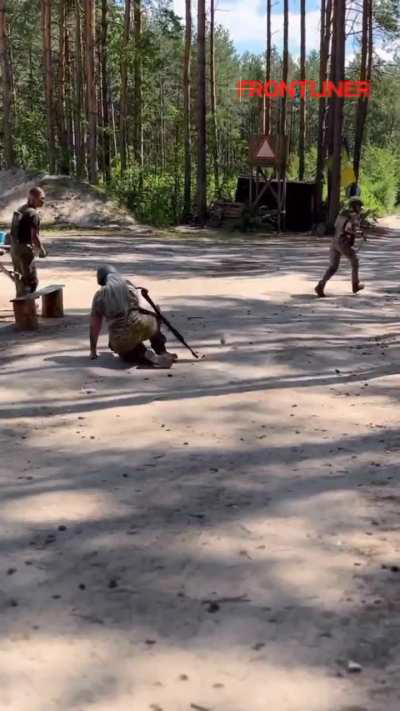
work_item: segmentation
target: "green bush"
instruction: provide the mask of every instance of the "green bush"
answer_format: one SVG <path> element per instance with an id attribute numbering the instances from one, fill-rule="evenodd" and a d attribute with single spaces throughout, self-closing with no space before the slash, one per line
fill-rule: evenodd
<path id="1" fill-rule="evenodd" d="M 362 158 L 360 180 L 361 195 L 365 204 L 366 208 L 375 210 L 379 215 L 392 212 L 398 202 L 400 182 L 399 181 L 399 158 L 394 149 L 388 148 L 384 148 L 370 145 L 366 147 Z"/>
<path id="2" fill-rule="evenodd" d="M 170 173 L 157 174 L 145 171 L 142 173 L 135 167 L 129 169 L 121 177 L 120 168 L 116 163 L 113 167 L 113 176 L 111 182 L 107 187 L 109 194 L 130 211 L 139 222 L 147 223 L 159 227 L 166 227 L 178 224 L 181 220 L 183 208 L 183 177 L 178 178 Z M 234 176 L 221 176 L 221 182 L 219 194 L 220 198 L 230 200 L 234 199 L 238 176 Z M 209 180 L 207 188 L 209 202 L 217 198 L 212 170 L 210 168 L 208 176 Z M 195 200 L 195 181 L 192 183 L 192 204 Z"/>
<path id="3" fill-rule="evenodd" d="M 174 176 L 170 174 L 159 174 L 143 172 L 135 168 L 130 168 L 122 177 L 117 166 L 108 189 L 112 196 L 131 211 L 139 222 L 148 223 L 159 227 L 177 224 L 182 210 L 182 197 L 179 184 Z"/>
<path id="4" fill-rule="evenodd" d="M 311 146 L 305 153 L 305 164 L 304 179 L 306 182 L 315 180 L 317 156 L 317 149 L 315 146 Z M 293 153 L 289 156 L 287 171 L 287 180 L 298 180 L 299 166 L 299 158 L 297 153 Z"/>

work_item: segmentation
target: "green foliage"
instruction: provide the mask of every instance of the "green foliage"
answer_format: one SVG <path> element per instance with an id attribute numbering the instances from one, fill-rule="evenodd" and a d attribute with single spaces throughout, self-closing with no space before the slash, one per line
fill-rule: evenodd
<path id="1" fill-rule="evenodd" d="M 304 180 L 312 182 L 315 178 L 317 153 L 317 146 L 311 146 L 305 153 L 305 171 Z M 287 180 L 298 180 L 299 164 L 299 158 L 297 153 L 291 153 L 288 163 L 287 174 Z"/>
<path id="2" fill-rule="evenodd" d="M 108 189 L 109 193 L 134 214 L 138 221 L 157 226 L 170 226 L 177 223 L 182 209 L 182 198 L 177 188 L 175 176 L 167 173 L 159 174 L 148 172 L 141 173 L 138 168 L 132 168 L 122 177 L 117 166 L 117 171 L 114 175 Z"/>
<path id="3" fill-rule="evenodd" d="M 379 215 L 392 212 L 398 200 L 400 187 L 399 176 L 400 159 L 393 149 L 389 148 L 382 148 L 375 146 L 369 145 L 365 148 L 362 164 L 361 177 L 360 184 L 362 197 L 366 208 L 374 210 Z"/>
<path id="4" fill-rule="evenodd" d="M 395 35 L 399 32 L 400 14 L 400 6 L 397 0 L 376 0 L 374 7 L 374 15 L 376 23 L 383 31 L 389 35 Z"/>
<path id="5" fill-rule="evenodd" d="M 180 221 L 182 205 L 184 151 L 182 76 L 184 49 L 184 18 L 175 15 L 172 0 L 142 0 L 143 14 L 141 42 L 136 47 L 132 31 L 126 50 L 128 62 L 128 93 L 129 113 L 127 119 L 128 155 L 130 160 L 134 154 L 135 59 L 139 51 L 142 67 L 142 110 L 145 168 L 141 175 L 134 167 L 121 179 L 119 170 L 121 72 L 124 20 L 124 1 L 109 0 L 107 54 L 111 124 L 109 130 L 113 162 L 113 177 L 109 190 L 141 220 L 158 225 L 170 225 Z M 20 0 L 6 4 L 11 48 L 15 102 L 15 140 L 18 163 L 28 169 L 48 170 L 45 83 L 43 79 L 43 53 L 39 0 Z M 236 83 L 240 78 L 265 80 L 265 56 L 248 53 L 239 56 L 226 29 L 217 26 L 215 34 L 217 144 L 221 197 L 233 200 L 238 174 L 248 172 L 247 154 L 249 137 L 260 132 L 263 99 L 236 97 Z M 391 210 L 399 202 L 400 146 L 400 92 L 400 57 L 394 53 L 391 62 L 386 62 L 376 54 L 373 63 L 374 79 L 365 130 L 366 147 L 362 155 L 361 184 L 366 205 L 382 213 Z M 399 0 L 377 0 L 374 4 L 376 47 L 385 42 L 385 50 L 393 46 L 399 26 Z M 315 176 L 318 130 L 319 102 L 308 97 L 306 107 L 306 137 L 305 180 L 313 180 Z M 298 150 L 299 110 L 288 100 L 288 130 L 291 148 L 288 172 L 288 179 L 298 179 Z M 196 171 L 196 36 L 193 40 L 191 79 L 192 177 L 192 204 L 194 204 Z M 54 71 L 54 100 L 56 109 L 58 100 L 59 18 L 60 0 L 52 0 L 52 52 Z M 208 202 L 217 197 L 212 158 L 213 140 L 208 92 Z M 352 151 L 357 101 L 346 101 L 344 109 L 344 134 Z M 75 58 L 75 4 L 69 1 L 66 5 L 68 16 L 70 61 Z M 312 50 L 307 57 L 306 77 L 319 82 L 319 53 Z M 280 53 L 273 47 L 271 59 L 271 77 L 279 80 L 283 71 Z M 73 130 L 75 121 L 76 86 L 72 76 L 66 109 L 73 113 L 69 118 Z M 359 77 L 360 57 L 358 53 L 346 70 L 347 79 Z M 272 133 L 276 132 L 280 112 L 280 101 L 272 101 Z M 299 64 L 292 56 L 289 61 L 289 80 L 299 78 Z M 86 112 L 83 108 L 80 121 L 83 130 L 87 125 Z M 99 126 L 100 170 L 103 129 Z M 195 6 L 192 7 L 193 27 L 196 27 Z M 57 163 L 62 164 L 60 150 Z"/>

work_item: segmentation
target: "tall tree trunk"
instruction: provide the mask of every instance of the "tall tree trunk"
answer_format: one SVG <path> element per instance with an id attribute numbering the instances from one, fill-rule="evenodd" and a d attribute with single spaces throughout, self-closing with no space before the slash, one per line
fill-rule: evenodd
<path id="1" fill-rule="evenodd" d="M 173 218 L 175 223 L 179 222 L 178 206 L 179 202 L 180 186 L 179 152 L 180 139 L 180 135 L 181 121 L 179 116 L 177 116 L 175 122 L 175 130 L 174 153 L 174 182 L 173 201 L 172 205 L 173 209 Z M 179 94 L 176 98 L 176 105 L 180 105 L 180 97 Z"/>
<path id="2" fill-rule="evenodd" d="M 210 0 L 210 98 L 212 131 L 213 143 L 213 160 L 214 174 L 215 192 L 218 197 L 220 193 L 219 174 L 219 157 L 218 134 L 216 108 L 216 87 L 215 64 L 215 4 L 214 0 Z"/>
<path id="3" fill-rule="evenodd" d="M 98 137 L 97 142 L 98 170 L 105 179 L 104 152 L 104 134 L 103 111 L 103 78 L 102 37 L 103 28 L 102 25 L 102 14 L 97 13 L 96 33 L 98 38 L 96 45 L 96 67 L 98 87 L 97 96 L 97 120 L 98 124 L 97 129 L 97 133 Z"/>
<path id="4" fill-rule="evenodd" d="M 58 140 L 60 148 L 60 155 L 59 172 L 63 174 L 69 174 L 70 170 L 69 163 L 69 152 L 68 148 L 66 120 L 67 120 L 65 95 L 66 85 L 66 11 L 65 0 L 59 0 L 59 50 L 58 73 L 57 118 L 58 136 Z"/>
<path id="5" fill-rule="evenodd" d="M 41 5 L 42 32 L 43 44 L 43 63 L 46 100 L 47 127 L 48 147 L 48 159 L 50 172 L 54 174 L 56 171 L 56 156 L 55 133 L 54 101 L 53 80 L 52 54 L 51 33 L 51 0 L 42 0 Z"/>
<path id="6" fill-rule="evenodd" d="M 33 57 L 32 54 L 32 41 L 30 41 L 28 49 L 28 58 L 29 72 L 28 70 L 29 76 L 29 84 L 33 87 L 34 79 Z M 33 115 L 35 108 L 34 97 L 32 92 L 29 97 L 29 108 Z"/>
<path id="7" fill-rule="evenodd" d="M 113 136 L 113 140 L 114 158 L 116 158 L 118 154 L 117 130 L 116 124 L 115 113 L 113 98 L 110 91 L 110 98 L 111 116 L 112 130 Z"/>
<path id="8" fill-rule="evenodd" d="M 83 66 L 81 10 L 80 0 L 75 0 L 75 102 L 74 100 L 75 108 L 74 126 L 76 161 L 76 168 L 78 177 L 83 177 L 85 173 L 85 167 L 86 163 L 85 156 L 85 132 L 82 123 L 82 117 L 84 104 L 83 83 Z"/>
<path id="9" fill-rule="evenodd" d="M 131 22 L 131 0 L 125 0 L 125 7 L 124 28 L 122 44 L 121 69 L 121 86 L 120 109 L 120 150 L 121 174 L 125 173 L 127 165 L 127 139 L 128 141 L 127 128 L 128 100 L 128 53 Z"/>
<path id="10" fill-rule="evenodd" d="M 271 52 L 272 48 L 271 41 L 271 0 L 267 0 L 266 21 L 266 44 L 265 65 L 266 69 L 265 76 L 265 81 L 268 82 L 271 80 Z M 263 133 L 266 135 L 270 133 L 271 129 L 271 101 L 270 97 L 264 96 L 263 105 Z"/>
<path id="11" fill-rule="evenodd" d="M 185 8 L 186 12 L 185 23 L 185 46 L 184 61 L 183 84 L 184 110 L 184 197 L 183 214 L 182 218 L 184 222 L 188 221 L 191 216 L 191 194 L 192 160 L 191 131 L 191 96 L 190 75 L 192 36 L 192 25 L 191 0 L 185 0 Z"/>
<path id="12" fill-rule="evenodd" d="M 280 135 L 281 139 L 280 154 L 279 178 L 284 181 L 279 190 L 281 197 L 281 203 L 279 207 L 278 226 L 278 231 L 282 228 L 285 230 L 286 224 L 286 179 L 288 152 L 287 119 L 287 100 L 285 91 L 280 103 L 281 107 L 280 120 Z M 288 62 L 289 58 L 288 41 L 289 17 L 289 5 L 288 0 L 284 0 L 283 7 L 283 18 L 284 22 L 283 33 L 283 48 L 282 71 L 282 79 L 286 85 L 288 78 Z"/>
<path id="13" fill-rule="evenodd" d="M 372 20 L 372 0 L 363 0 L 362 23 L 362 38 L 361 51 L 360 74 L 360 81 L 371 80 L 373 43 Z M 357 105 L 353 165 L 357 182 L 358 182 L 360 166 L 361 154 L 365 125 L 368 108 L 368 97 L 363 96 L 358 99 Z"/>
<path id="14" fill-rule="evenodd" d="M 5 168 L 10 168 L 14 166 L 15 162 L 14 131 L 14 115 L 12 97 L 12 79 L 6 18 L 6 0 L 0 0 L 0 62 L 2 81 L 2 98 L 3 114 L 2 118 L 3 138 L 3 155 Z"/>
<path id="15" fill-rule="evenodd" d="M 289 156 L 294 152 L 296 147 L 295 144 L 295 106 L 293 101 L 289 103 L 288 118 L 288 122 L 289 126 L 288 135 L 288 154 Z"/>
<path id="16" fill-rule="evenodd" d="M 327 200 L 328 210 L 330 201 L 332 178 L 332 161 L 334 141 L 334 132 L 336 105 L 334 95 L 327 100 L 327 111 L 325 137 L 325 154 L 328 158 L 327 183 L 328 198 Z M 328 74 L 329 80 L 334 83 L 336 79 L 337 33 L 335 30 L 336 14 L 336 6 L 334 0 L 332 0 L 332 6 L 331 29 L 331 37 L 329 61 Z"/>
<path id="17" fill-rule="evenodd" d="M 282 74 L 282 81 L 287 83 L 288 77 L 288 33 L 289 13 L 288 0 L 284 0 L 284 22 L 283 45 Z M 282 136 L 286 136 L 286 128 L 287 98 L 285 92 L 281 101 L 280 131 Z"/>
<path id="18" fill-rule="evenodd" d="M 95 32 L 95 0 L 85 0 L 86 47 L 86 79 L 88 122 L 88 130 L 87 151 L 88 173 L 89 183 L 96 184 L 98 179 L 97 170 L 97 109 L 96 86 L 95 61 L 95 45 L 96 41 Z"/>
<path id="19" fill-rule="evenodd" d="M 332 144 L 331 159 L 331 171 L 330 190 L 328 210 L 328 228 L 332 231 L 340 206 L 341 170 L 342 138 L 343 120 L 343 98 L 335 95 L 332 102 L 333 118 Z M 332 59 L 334 74 L 335 85 L 344 80 L 345 68 L 345 10 L 346 0 L 335 0 L 334 6 L 333 25 L 333 48 Z"/>
<path id="20" fill-rule="evenodd" d="M 74 142 L 73 119 L 73 98 L 72 83 L 74 74 L 73 71 L 73 63 L 71 55 L 71 43 L 69 23 L 67 21 L 65 35 L 65 92 L 66 114 L 66 139 L 70 162 L 70 166 L 73 160 L 74 154 Z"/>
<path id="21" fill-rule="evenodd" d="M 374 20 L 373 11 L 373 0 L 369 0 L 368 13 L 368 51 L 367 74 L 367 80 L 371 82 L 372 76 L 373 52 L 373 18 Z"/>
<path id="22" fill-rule="evenodd" d="M 134 0 L 134 41 L 135 45 L 134 68 L 134 87 L 135 91 L 134 112 L 134 152 L 135 160 L 141 169 L 143 168 L 144 155 L 143 154 L 143 135 L 142 112 L 142 17 L 141 0 Z"/>
<path id="23" fill-rule="evenodd" d="M 103 137 L 103 156 L 104 174 L 106 182 L 109 183 L 111 179 L 111 161 L 110 138 L 110 124 L 109 101 L 109 81 L 107 55 L 108 27 L 108 0 L 102 0 L 101 45 L 101 63 L 102 85 L 102 115 Z"/>
<path id="24" fill-rule="evenodd" d="M 299 130 L 299 180 L 304 181 L 305 163 L 305 140 L 306 118 L 306 101 L 305 96 L 300 96 L 300 103 Z M 306 0 L 300 0 L 301 25 L 300 30 L 300 80 L 305 82 L 306 76 L 306 69 L 305 65 L 306 61 L 306 27 L 305 23 L 306 17 Z"/>
<path id="25" fill-rule="evenodd" d="M 319 220 L 321 218 L 324 167 L 326 155 L 326 112 L 327 106 L 325 98 L 320 98 L 319 103 L 318 126 L 317 151 L 316 178 L 316 213 Z M 322 93 L 323 82 L 327 80 L 329 50 L 331 37 L 331 22 L 332 0 L 321 0 L 321 21 L 320 44 L 320 63 L 319 74 L 320 92 Z"/>
<path id="26" fill-rule="evenodd" d="M 206 151 L 206 74 L 205 70 L 206 64 L 205 38 L 206 16 L 205 0 L 198 0 L 197 43 L 197 108 L 196 106 L 197 120 L 197 187 L 196 214 L 197 220 L 200 225 L 204 225 L 206 220 L 207 210 L 207 174 Z"/>
<path id="27" fill-rule="evenodd" d="M 166 169 L 166 151 L 165 118 L 164 86 L 164 80 L 162 74 L 159 80 L 160 92 L 159 96 L 160 116 L 160 143 L 161 173 L 164 173 Z"/>

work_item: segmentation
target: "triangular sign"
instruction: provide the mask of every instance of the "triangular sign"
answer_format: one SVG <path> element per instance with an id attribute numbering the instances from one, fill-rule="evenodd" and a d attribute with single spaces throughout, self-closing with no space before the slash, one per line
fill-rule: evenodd
<path id="1" fill-rule="evenodd" d="M 274 159 L 275 155 L 271 147 L 267 138 L 265 138 L 261 144 L 256 154 L 256 158 L 269 158 Z"/>

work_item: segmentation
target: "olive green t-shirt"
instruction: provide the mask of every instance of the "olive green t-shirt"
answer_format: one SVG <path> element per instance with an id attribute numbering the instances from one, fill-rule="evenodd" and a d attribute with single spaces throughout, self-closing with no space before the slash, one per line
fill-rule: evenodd
<path id="1" fill-rule="evenodd" d="M 22 216 L 19 221 L 16 238 L 18 243 L 21 244 L 32 245 L 32 228 L 35 228 L 37 232 L 39 232 L 40 226 L 40 217 L 38 211 L 33 207 L 26 204 L 18 209 Z"/>
<path id="2" fill-rule="evenodd" d="M 104 288 L 100 288 L 95 294 L 92 303 L 91 314 L 102 318 L 106 318 L 105 310 L 104 295 Z M 128 312 L 135 311 L 139 311 L 139 299 L 136 288 L 130 284 L 128 284 Z"/>

